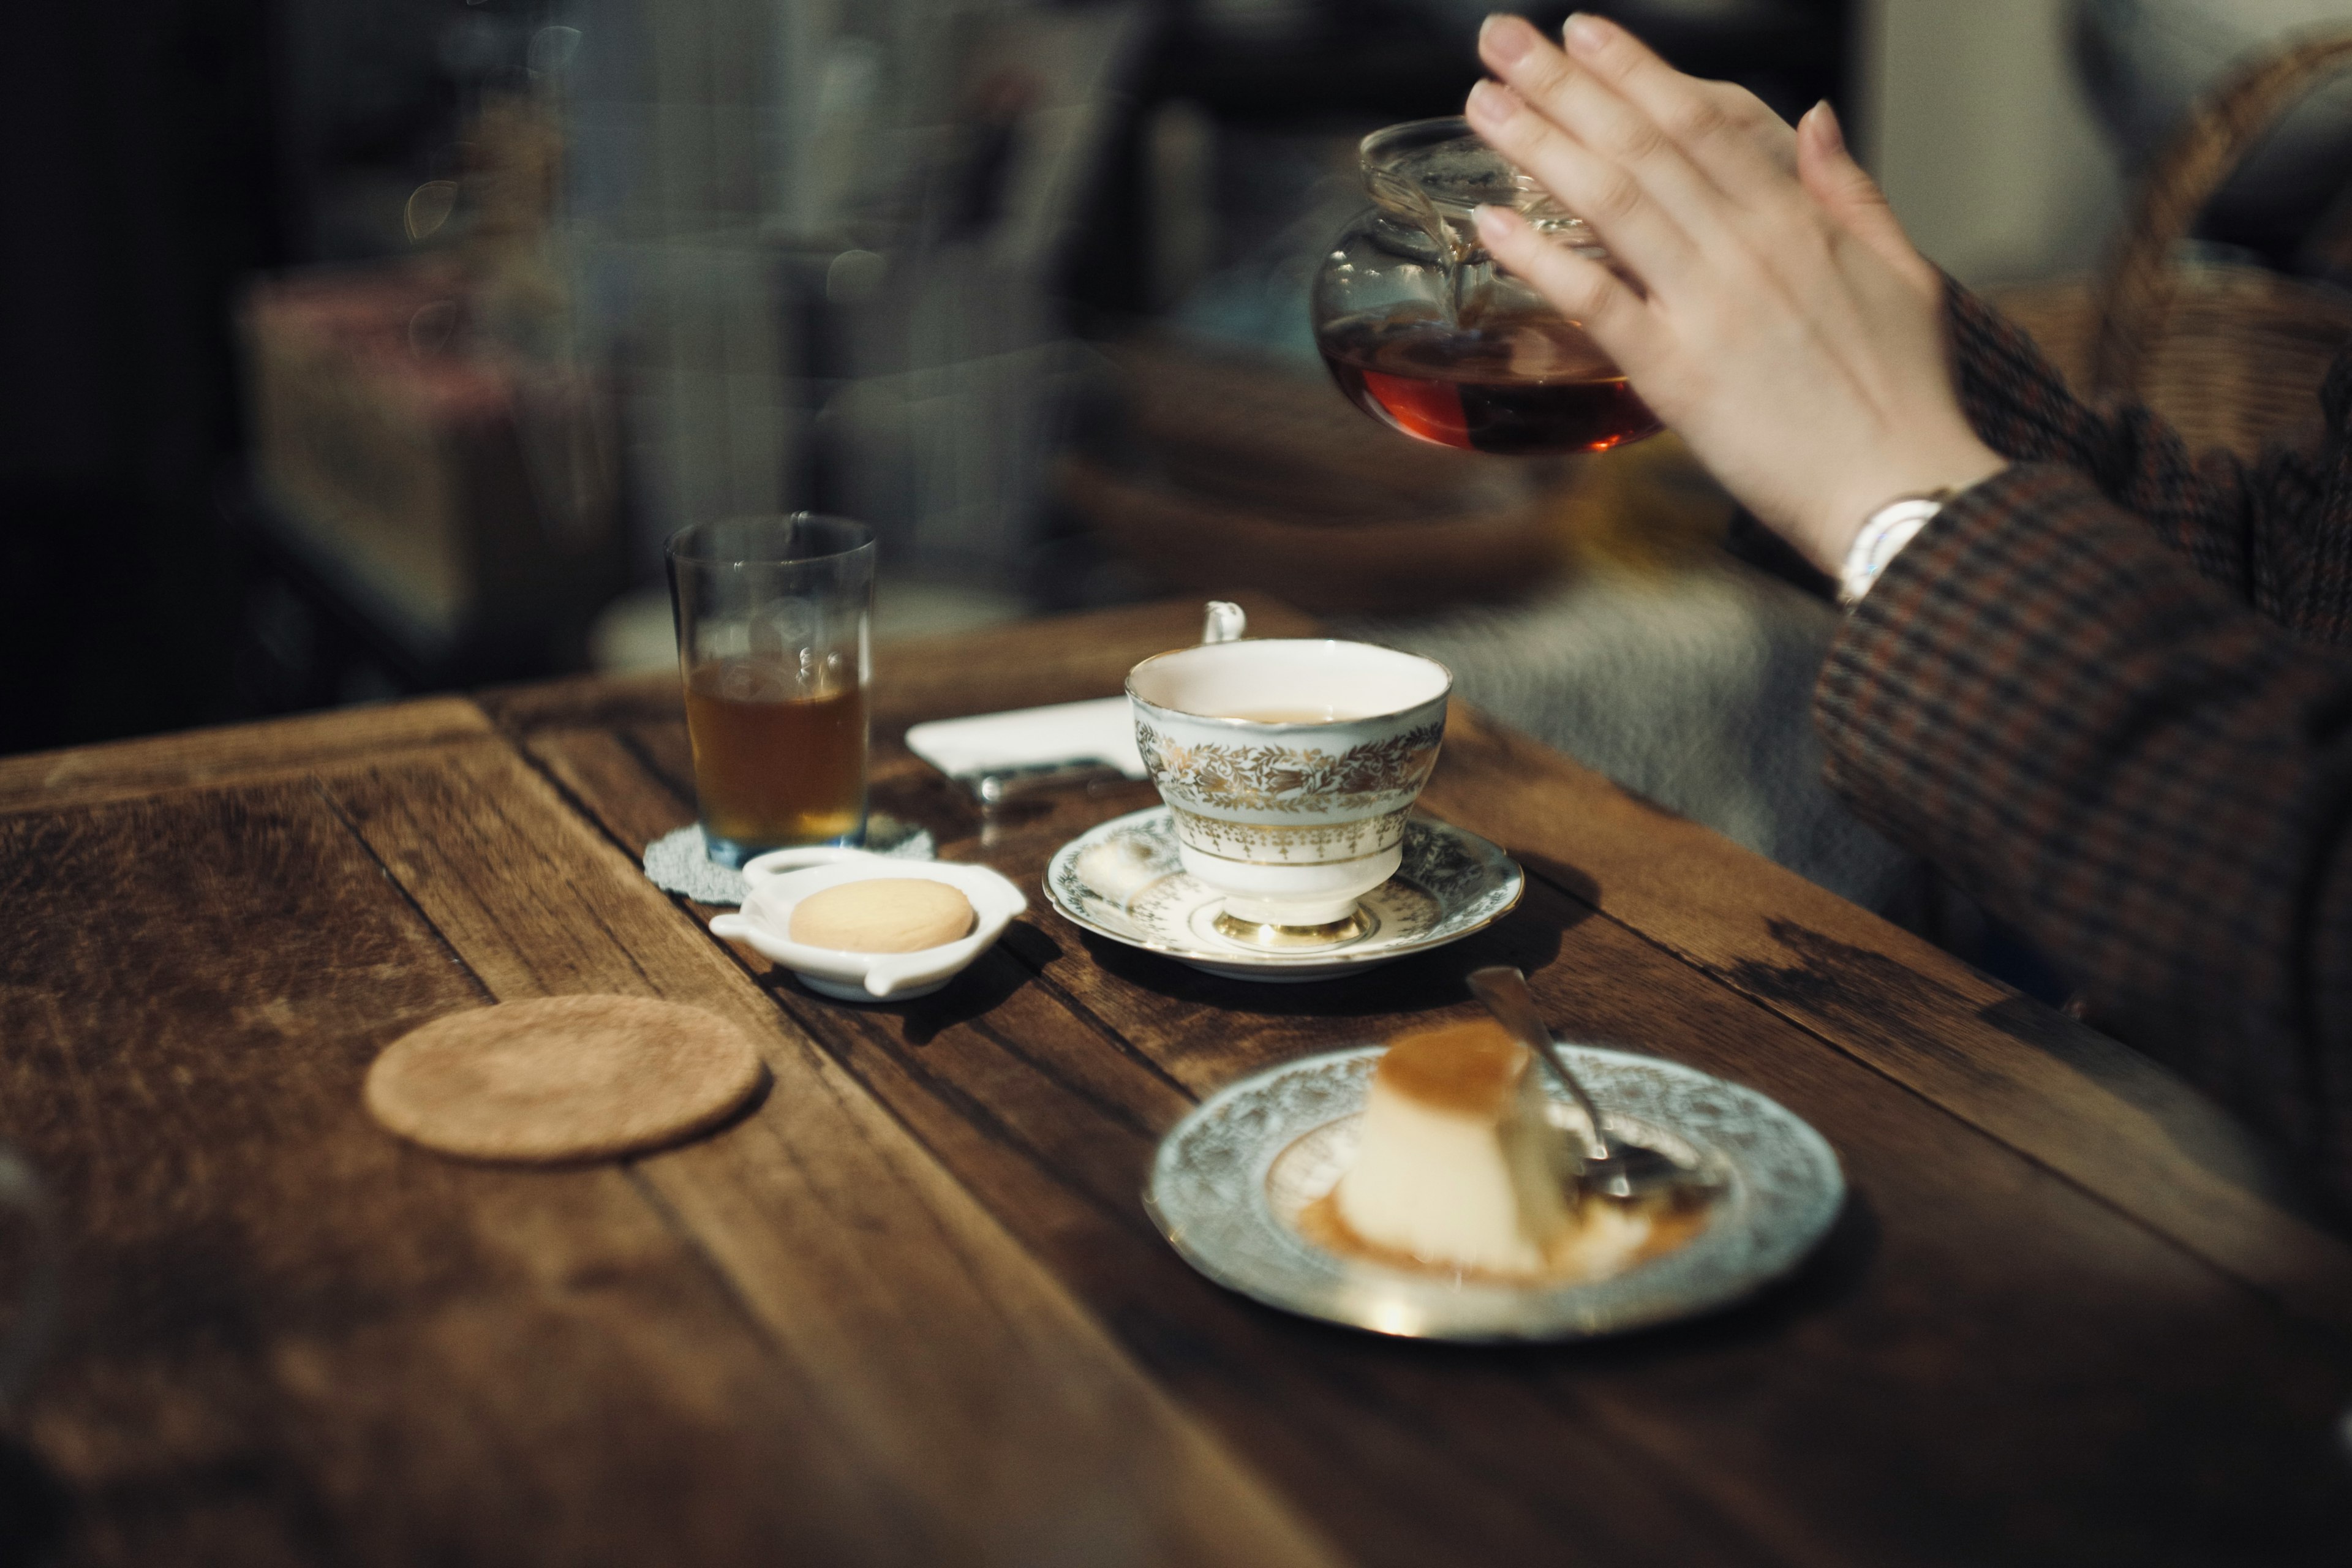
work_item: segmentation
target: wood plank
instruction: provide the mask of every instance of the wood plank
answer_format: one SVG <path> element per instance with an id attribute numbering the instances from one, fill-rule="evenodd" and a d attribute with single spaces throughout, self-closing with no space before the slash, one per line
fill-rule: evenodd
<path id="1" fill-rule="evenodd" d="M 618 676 L 589 675 L 513 687 L 489 688 L 475 694 L 474 700 L 499 727 L 514 733 L 527 733 L 543 725 L 620 724 L 654 720 L 683 720 L 683 697 L 679 676 L 665 669 Z"/>
<path id="2" fill-rule="evenodd" d="M 2261 1544 L 2289 1559 L 2315 1530 L 2347 1527 L 2327 1423 L 2352 1391 L 2352 1359 L 2342 1345 L 2284 1326 L 2265 1300 L 2042 1169 L 1558 890 L 1538 886 L 1522 913 L 1472 943 L 1342 984 L 1273 988 L 1220 980 L 1089 939 L 1051 915 L 1018 922 L 1003 947 L 940 997 L 892 1008 L 836 1005 L 772 975 L 776 1001 L 882 1098 L 1181 1395 L 1367 1562 L 1449 1562 L 1534 1555 L 1559 1539 L 1604 1542 L 1611 1558 L 1804 1562 L 2194 1561 Z M 1459 974 L 1498 958 L 1532 969 L 1553 1015 L 1763 1087 L 1822 1127 L 1840 1147 L 1862 1195 L 1829 1254 L 1793 1287 L 1747 1312 L 1618 1344 L 1557 1351 L 1431 1353 L 1288 1322 L 1193 1279 L 1133 1207 L 1153 1140 L 1197 1093 L 1268 1063 L 1465 1007 Z M 631 848 L 675 822 L 683 796 L 642 763 L 647 748 L 590 731 L 541 731 L 534 749 Z M 1034 885 L 1045 858 L 1083 818 L 1130 805 L 1063 797 L 1038 820 L 964 833 L 938 817 L 949 854 L 984 858 Z M 919 784 L 885 756 L 878 794 Z M 1614 1469 L 1594 1489 L 1594 1434 Z"/>
<path id="3" fill-rule="evenodd" d="M 68 1234 L 67 1329 L 25 1415 L 29 1446 L 68 1510 L 63 1561 L 79 1563 L 766 1562 L 782 1546 L 830 1561 L 952 1548 L 799 1388 L 702 1257 L 680 1243 L 623 1170 L 524 1173 L 455 1164 L 396 1142 L 364 1118 L 358 1086 L 373 1053 L 405 1028 L 486 996 L 311 784 L 297 781 L 0 820 L 0 1133 L 26 1149 L 59 1193 Z"/>
<path id="4" fill-rule="evenodd" d="M 434 768 L 392 766 L 331 774 L 325 784 L 392 875 L 499 998 L 590 989 L 665 996 L 710 1007 L 743 1023 L 761 1043 L 775 1085 L 758 1109 L 723 1134 L 642 1162 L 637 1168 L 688 1235 L 719 1265 L 776 1349 L 855 1440 L 861 1462 L 885 1475 L 964 1543 L 960 1557 L 1013 1562 L 1321 1563 L 1336 1560 L 1316 1532 L 1140 1373 L 1103 1331 L 860 1087 L 762 997 L 751 981 L 502 744 L 451 749 Z"/>
<path id="5" fill-rule="evenodd" d="M 2346 1538 L 2340 1458 L 2320 1435 L 2352 1394 L 2352 1352 L 2338 1339 L 2287 1327 L 2264 1299 L 2053 1176 L 1790 1027 L 1759 1023 L 1753 1004 L 1702 983 L 1653 945 L 1545 887 L 1511 921 L 1457 949 L 1353 981 L 1278 995 L 1121 952 L 1049 921 L 1064 955 L 1045 963 L 1045 978 L 1168 1074 L 1202 1089 L 1273 1061 L 1447 1016 L 1470 1016 L 1460 975 L 1483 962 L 1528 967 L 1549 1016 L 1581 1037 L 1654 1051 L 1766 1090 L 1820 1127 L 1839 1150 L 1860 1198 L 1848 1232 L 1798 1292 L 1822 1291 L 1802 1306 L 1768 1302 L 1748 1343 L 1740 1315 L 1688 1334 L 1698 1348 L 1685 1361 L 1677 1331 L 1651 1337 L 1621 1364 L 1613 1346 L 1580 1365 L 1573 1384 L 1591 1420 L 1707 1476 L 1723 1507 L 1801 1562 L 2070 1561 L 2116 1552 L 2129 1562 L 2191 1561 Z M 2168 1418 L 2162 1445 L 2212 1443 L 2203 1455 L 2142 1450 L 2149 1408 L 2198 1404 L 2205 1436 L 2187 1440 Z M 2264 1504 L 2242 1516 L 2230 1498 L 2267 1483 L 2269 1452 L 2300 1471 L 2272 1500 L 2301 1520 L 2281 1530 Z M 2173 1369 L 2179 1357 L 2231 1359 L 2228 1373 Z M 2217 1463 L 2246 1467 L 2220 1489 L 2204 1489 Z M 1948 1405 L 1956 1374 L 1972 1391 L 1963 1413 Z M 2036 1515 L 2053 1505 L 2072 1521 L 2063 1531 Z M 2311 1401 L 2282 1420 L 2275 1399 Z"/>
<path id="6" fill-rule="evenodd" d="M 1465 710 L 1454 715 L 1425 806 L 1505 844 L 1520 860 L 1626 926 L 2261 1289 L 2303 1317 L 2339 1330 L 2352 1328 L 2352 1246 L 2302 1217 L 2270 1154 L 2224 1111 L 2154 1061 L 2014 993 L 1916 937 L 1697 825 L 1662 810 L 1550 749 Z"/>
<path id="7" fill-rule="evenodd" d="M 491 729 L 488 716 L 466 697 L 446 697 L 353 708 L 0 759 L 0 812 L 59 808 L 152 794 L 162 790 L 287 775 L 314 764 L 482 736 Z"/>
<path id="8" fill-rule="evenodd" d="M 150 794 L 157 790 L 295 773 L 311 763 L 437 743 L 487 733 L 490 721 L 469 700 L 451 697 L 373 706 L 71 749 L 0 758 L 0 813 L 60 808 Z"/>

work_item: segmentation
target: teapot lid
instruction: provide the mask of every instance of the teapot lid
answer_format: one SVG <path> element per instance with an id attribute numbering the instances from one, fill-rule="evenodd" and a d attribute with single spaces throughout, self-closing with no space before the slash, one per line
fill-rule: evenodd
<path id="1" fill-rule="evenodd" d="M 1536 226 L 1571 244 L 1599 247 L 1582 219 L 1568 212 L 1533 178 L 1481 141 L 1460 116 L 1449 116 L 1403 122 L 1370 133 L 1360 143 L 1360 158 L 1367 190 L 1381 206 L 1426 224 L 1433 217 L 1466 228 L 1476 206 L 1487 205 L 1513 207 Z"/>

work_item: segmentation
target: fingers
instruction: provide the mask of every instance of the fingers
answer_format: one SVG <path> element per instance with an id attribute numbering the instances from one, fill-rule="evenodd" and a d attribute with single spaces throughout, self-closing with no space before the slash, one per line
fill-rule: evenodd
<path id="1" fill-rule="evenodd" d="M 1797 171 L 1804 188 L 1831 216 L 1893 268 L 1906 283 L 1934 298 L 1941 298 L 1941 279 L 1911 244 L 1879 187 L 1853 159 L 1846 147 L 1835 112 L 1825 100 L 1800 120 L 1797 135 Z"/>
<path id="2" fill-rule="evenodd" d="M 1652 363 L 1657 342 L 1657 328 L 1643 298 L 1607 268 L 1538 234 L 1522 216 L 1507 208 L 1487 205 L 1476 209 L 1475 220 L 1479 239 L 1496 261 L 1531 285 L 1568 319 L 1580 323 L 1626 373 L 1639 379 L 1640 368 Z"/>
<path id="3" fill-rule="evenodd" d="M 1636 110 L 1724 195 L 1741 203 L 1769 185 L 1771 174 L 1785 176 L 1794 165 L 1794 137 L 1790 129 L 1753 94 L 1727 83 L 1701 80 L 1675 70 L 1632 33 L 1602 18 L 1580 13 L 1570 17 L 1562 33 L 1566 55 L 1554 54 L 1563 66 Z"/>
<path id="4" fill-rule="evenodd" d="M 1655 168 L 1637 169 L 1618 157 L 1600 154 L 1527 104 L 1515 90 L 1496 83 L 1482 82 L 1471 91 L 1465 115 L 1481 137 L 1553 195 L 1565 208 L 1588 222 L 1612 251 L 1653 288 L 1667 285 L 1685 272 L 1694 254 L 1694 238 L 1682 220 L 1682 210 L 1692 205 L 1672 173 Z M 1654 191 L 1670 192 L 1664 200 L 1654 199 Z"/>
<path id="5" fill-rule="evenodd" d="M 1467 111 L 1485 137 L 1596 227 L 1614 248 L 1622 243 L 1620 231 L 1635 219 L 1634 197 L 1644 193 L 1662 208 L 1662 216 L 1702 247 L 1726 243 L 1732 226 L 1748 221 L 1742 205 L 1691 160 L 1685 147 L 1643 107 L 1550 44 L 1521 18 L 1496 15 L 1481 28 L 1481 55 L 1530 110 L 1528 124 L 1504 125 L 1508 99 L 1474 96 Z M 1612 32 L 1626 47 L 1605 50 L 1625 67 L 1620 77 L 1661 77 L 1647 94 L 1653 99 L 1681 98 L 1721 114 L 1726 128 L 1734 123 L 1726 95 L 1745 99 L 1735 90 L 1680 77 L 1625 34 Z M 1718 153 L 1717 165 L 1741 174 L 1740 184 L 1757 206 L 1799 199 L 1789 173 L 1751 148 L 1742 158 Z M 1567 145 L 1598 155 L 1600 167 L 1561 167 Z M 1646 261 L 1626 257 L 1645 278 L 1672 255 Z M 1580 178 L 1584 188 L 1572 195 L 1563 184 Z M 1698 121 L 1686 112 L 1684 124 L 1695 128 Z"/>

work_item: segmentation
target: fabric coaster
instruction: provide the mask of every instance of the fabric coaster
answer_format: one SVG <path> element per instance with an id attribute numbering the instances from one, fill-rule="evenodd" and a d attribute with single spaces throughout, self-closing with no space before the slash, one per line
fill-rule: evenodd
<path id="1" fill-rule="evenodd" d="M 664 890 L 709 906 L 740 906 L 748 889 L 740 871 L 714 863 L 709 857 L 700 826 L 689 824 L 647 844 L 643 863 L 646 877 Z M 929 860 L 936 858 L 936 841 L 928 829 L 877 812 L 868 817 L 865 847 L 871 853 L 900 858 Z"/>
<path id="2" fill-rule="evenodd" d="M 444 1152 L 478 1160 L 541 1163 L 608 1158 L 667 1144 L 715 1125 L 742 1105 L 761 1083 L 765 1071 L 749 1038 L 736 1026 L 705 1009 L 635 997 L 591 994 L 511 1003 L 446 1015 L 399 1038 L 378 1056 L 365 1078 L 364 1101 L 376 1121 L 402 1137 Z"/>

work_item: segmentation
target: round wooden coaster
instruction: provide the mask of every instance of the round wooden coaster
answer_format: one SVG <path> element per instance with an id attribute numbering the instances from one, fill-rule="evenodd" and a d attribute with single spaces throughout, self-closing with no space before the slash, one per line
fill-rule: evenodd
<path id="1" fill-rule="evenodd" d="M 729 1021 L 701 1008 L 620 995 L 574 995 L 496 1005 L 445 1016 L 397 1039 L 377 1058 L 367 1074 L 363 1098 L 373 1116 L 395 1133 L 444 1152 L 492 1162 L 559 1163 L 613 1157 L 672 1142 L 714 1125 L 742 1105 L 761 1082 L 763 1069 L 751 1041 Z"/>

